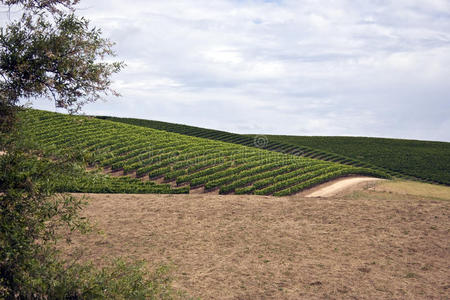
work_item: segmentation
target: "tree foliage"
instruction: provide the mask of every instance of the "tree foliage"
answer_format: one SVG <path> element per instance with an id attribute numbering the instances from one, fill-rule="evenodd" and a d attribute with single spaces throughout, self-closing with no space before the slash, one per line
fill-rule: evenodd
<path id="1" fill-rule="evenodd" d="M 29 295 L 43 293 L 48 288 L 44 287 L 46 280 L 44 276 L 53 276 L 52 271 L 60 265 L 55 258 L 56 251 L 52 246 L 58 237 L 56 231 L 62 226 L 66 225 L 73 229 L 85 227 L 86 223 L 78 216 L 77 211 L 81 208 L 82 202 L 70 196 L 56 196 L 52 198 L 48 198 L 52 192 L 51 187 L 52 177 L 59 175 L 67 170 L 62 164 L 55 165 L 46 161 L 28 157 L 19 151 L 4 155 L 0 159 L 0 190 L 5 193 L 0 197 L 0 243 L 1 247 L 0 258 L 0 296 L 11 296 L 12 293 L 20 295 Z"/>
<path id="2" fill-rule="evenodd" d="M 14 5 L 20 5 L 29 11 L 34 12 L 38 12 L 44 10 L 46 10 L 54 14 L 61 13 L 62 9 L 65 8 L 72 11 L 74 10 L 74 6 L 79 3 L 80 0 L 1 0 L 0 3 L 4 4 L 10 7 Z"/>
<path id="3" fill-rule="evenodd" d="M 104 62 L 105 58 L 116 55 L 112 49 L 113 43 L 102 36 L 101 30 L 96 28 L 90 28 L 89 21 L 74 14 L 74 5 L 79 2 L 75 0 L 49 0 L 45 1 L 23 0 L 1 0 L 0 3 L 8 5 L 20 5 L 25 11 L 20 19 L 12 21 L 4 28 L 0 28 L 0 113 L 5 121 L 13 112 L 7 107 L 16 106 L 21 99 L 30 99 L 41 97 L 51 99 L 57 107 L 66 109 L 70 112 L 76 112 L 86 103 L 95 101 L 107 94 L 119 95 L 111 87 L 111 75 L 121 70 L 125 64 L 121 62 Z"/>

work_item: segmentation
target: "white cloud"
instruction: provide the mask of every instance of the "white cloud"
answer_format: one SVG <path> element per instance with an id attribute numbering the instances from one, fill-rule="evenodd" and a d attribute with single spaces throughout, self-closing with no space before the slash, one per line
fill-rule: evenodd
<path id="1" fill-rule="evenodd" d="M 216 63 L 233 64 L 231 65 L 242 63 L 243 59 L 240 53 L 237 49 L 224 47 L 222 48 L 219 47 L 215 47 L 202 53 L 207 60 L 212 63 Z"/>
<path id="2" fill-rule="evenodd" d="M 86 106 L 85 112 L 165 120 L 238 132 L 248 132 L 290 134 L 389 136 L 450 141 L 449 117 L 450 73 L 450 2 L 445 0 L 335 1 L 292 0 L 276 1 L 198 0 L 156 1 L 82 0 L 79 13 L 84 15 L 116 42 L 118 57 L 127 63 L 128 67 L 116 77 L 116 86 L 123 98 Z"/>

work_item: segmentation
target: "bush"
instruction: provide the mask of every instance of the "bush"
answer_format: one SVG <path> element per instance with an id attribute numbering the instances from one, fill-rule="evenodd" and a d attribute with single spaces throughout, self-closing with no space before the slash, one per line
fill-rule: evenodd
<path id="1" fill-rule="evenodd" d="M 54 282 L 54 286 L 50 289 L 46 295 L 50 299 L 154 299 L 172 299 L 179 295 L 171 286 L 171 280 L 168 274 L 168 268 L 164 266 L 157 269 L 151 274 L 149 274 L 143 261 L 127 261 L 122 259 L 118 259 L 113 261 L 110 265 L 101 269 L 97 269 L 90 265 L 75 265 L 68 269 L 58 278 Z"/>
<path id="2" fill-rule="evenodd" d="M 64 261 L 55 247 L 56 242 L 64 237 L 68 240 L 69 235 L 57 234 L 61 232 L 71 232 L 75 230 L 83 232 L 90 231 L 89 223 L 79 215 L 80 209 L 86 204 L 83 200 L 67 195 L 53 193 L 57 179 L 77 171 L 77 165 L 69 156 L 67 161 L 57 162 L 35 157 L 29 153 L 20 151 L 11 147 L 7 148 L 7 154 L 0 156 L 0 299 L 171 299 L 177 296 L 170 286 L 170 281 L 165 268 L 161 268 L 152 274 L 148 274 L 142 262 L 130 262 L 118 259 L 109 266 L 102 269 L 97 269 L 91 265 L 84 265 L 74 261 Z"/>

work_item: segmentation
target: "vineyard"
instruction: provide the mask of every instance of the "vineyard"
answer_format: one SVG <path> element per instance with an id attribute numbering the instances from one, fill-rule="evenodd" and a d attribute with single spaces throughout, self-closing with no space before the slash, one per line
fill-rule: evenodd
<path id="1" fill-rule="evenodd" d="M 24 133 L 33 141 L 44 156 L 57 157 L 60 153 L 73 152 L 80 153 L 87 163 L 97 169 L 61 184 L 59 190 L 73 192 L 150 193 L 189 193 L 190 189 L 202 187 L 207 191 L 218 190 L 220 194 L 250 194 L 284 196 L 293 194 L 312 186 L 335 178 L 352 174 L 370 175 L 380 177 L 389 177 L 389 175 L 379 170 L 344 165 L 337 163 L 286 154 L 233 144 L 132 125 L 89 117 L 73 116 L 34 110 L 26 110 L 21 113 L 24 126 Z M 97 171 L 107 170 L 123 176 L 109 176 Z"/>
<path id="2" fill-rule="evenodd" d="M 94 173 L 89 173 L 79 174 L 79 176 L 69 176 L 60 179 L 55 183 L 57 192 L 68 192 L 91 193 L 140 193 L 144 194 L 148 193 L 157 194 L 180 194 L 189 193 L 189 187 L 173 188 L 168 184 L 157 184 L 152 181 L 142 181 L 136 178 L 126 176 L 116 177 L 106 175 L 92 172 Z"/>
<path id="3" fill-rule="evenodd" d="M 450 185 L 450 143 L 413 140 L 378 138 L 356 137 L 332 137 L 310 136 L 268 136 L 269 139 L 277 142 L 288 143 L 294 145 L 303 145 L 347 156 L 395 171 L 400 172 L 403 174 L 416 177 L 429 182 Z"/>
<path id="4" fill-rule="evenodd" d="M 267 150 L 288 154 L 307 157 L 375 170 L 400 178 L 450 185 L 450 143 L 371 138 L 359 137 L 319 137 L 297 136 L 264 136 L 267 140 L 261 144 L 254 142 L 258 136 L 237 134 L 185 125 L 148 120 L 129 118 L 107 117 L 102 116 L 98 118 L 129 124 L 179 133 L 186 135 L 228 142 L 253 147 L 261 147 Z"/>

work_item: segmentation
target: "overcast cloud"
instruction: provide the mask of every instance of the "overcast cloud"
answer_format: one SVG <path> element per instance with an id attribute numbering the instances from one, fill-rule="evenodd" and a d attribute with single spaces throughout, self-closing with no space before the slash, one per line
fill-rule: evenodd
<path id="1" fill-rule="evenodd" d="M 302 1 L 249 1 L 227 0 L 155 1 L 81 0 L 79 13 L 91 20 L 92 24 L 103 29 L 104 35 L 117 43 L 115 48 L 119 59 L 126 62 L 127 68 L 115 77 L 114 86 L 123 96 L 85 106 L 84 113 L 144 118 L 181 123 L 241 133 L 259 133 L 305 135 L 349 135 L 390 137 L 450 141 L 450 0 Z M 51 105 L 39 102 L 37 106 L 52 109 Z"/>

